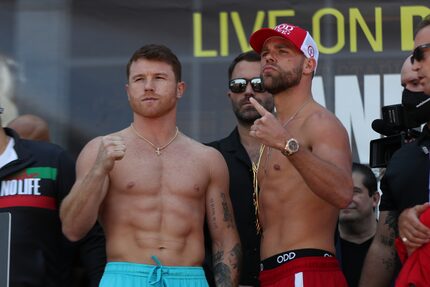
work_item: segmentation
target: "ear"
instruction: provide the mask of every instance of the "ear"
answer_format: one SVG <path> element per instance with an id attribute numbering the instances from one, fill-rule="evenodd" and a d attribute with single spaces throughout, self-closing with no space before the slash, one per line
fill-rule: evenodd
<path id="1" fill-rule="evenodd" d="M 316 65 L 316 60 L 313 58 L 305 58 L 303 70 L 304 75 L 305 74 L 311 74 L 315 71 Z"/>
<path id="2" fill-rule="evenodd" d="M 128 101 L 130 101 L 129 88 L 130 90 L 129 85 L 128 83 L 125 84 L 125 88 L 127 95 Z"/>
<path id="3" fill-rule="evenodd" d="M 184 92 L 185 92 L 186 86 L 185 82 L 181 81 L 177 83 L 177 85 L 176 90 L 177 88 L 176 94 L 176 98 L 179 99 L 183 96 Z"/>
<path id="4" fill-rule="evenodd" d="M 372 196 L 372 204 L 374 208 L 376 208 L 380 200 L 380 194 L 377 190 Z"/>

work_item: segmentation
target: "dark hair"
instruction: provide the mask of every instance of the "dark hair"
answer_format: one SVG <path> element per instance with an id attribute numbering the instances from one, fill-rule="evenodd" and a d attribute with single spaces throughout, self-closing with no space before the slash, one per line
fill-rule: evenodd
<path id="1" fill-rule="evenodd" d="M 352 172 L 357 172 L 363 175 L 364 177 L 363 181 L 363 185 L 368 189 L 369 196 L 372 196 L 376 191 L 377 193 L 377 179 L 375 175 L 371 169 L 366 165 L 354 162 L 352 165 Z"/>
<path id="2" fill-rule="evenodd" d="M 426 16 L 418 25 L 415 31 L 415 37 L 419 31 L 424 28 L 428 26 L 430 26 L 430 14 Z"/>
<path id="3" fill-rule="evenodd" d="M 228 74 L 229 80 L 231 79 L 233 71 L 237 64 L 242 61 L 255 62 L 259 62 L 261 58 L 259 54 L 252 50 L 251 51 L 245 52 L 238 55 L 231 63 L 228 69 Z"/>
<path id="4" fill-rule="evenodd" d="M 176 55 L 167 47 L 163 45 L 153 44 L 149 44 L 142 47 L 136 51 L 134 53 L 130 59 L 127 65 L 127 80 L 130 75 L 130 68 L 132 63 L 140 59 L 154 60 L 157 61 L 164 62 L 172 66 L 173 71 L 176 78 L 177 82 L 181 81 L 181 64 Z"/>

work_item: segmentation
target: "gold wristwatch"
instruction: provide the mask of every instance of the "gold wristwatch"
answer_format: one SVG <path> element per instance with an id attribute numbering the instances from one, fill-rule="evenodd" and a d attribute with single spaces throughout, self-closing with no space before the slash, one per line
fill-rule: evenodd
<path id="1" fill-rule="evenodd" d="M 290 156 L 298 151 L 300 146 L 298 141 L 294 138 L 292 138 L 287 141 L 286 142 L 285 146 L 283 150 L 281 150 L 282 154 L 288 157 L 289 156 Z"/>

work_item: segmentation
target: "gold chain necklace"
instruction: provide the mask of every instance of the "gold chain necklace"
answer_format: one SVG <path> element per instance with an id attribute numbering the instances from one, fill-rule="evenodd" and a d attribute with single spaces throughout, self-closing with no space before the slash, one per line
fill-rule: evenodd
<path id="1" fill-rule="evenodd" d="M 166 148 L 175 140 L 179 133 L 179 130 L 177 126 L 175 134 L 166 145 L 159 147 L 158 147 L 155 145 L 150 141 L 140 134 L 138 132 L 135 128 L 132 122 L 130 125 L 133 131 L 138 137 L 142 139 L 148 143 L 155 149 L 155 153 L 159 156 L 161 155 L 161 151 Z"/>
<path id="2" fill-rule="evenodd" d="M 301 110 L 303 110 L 306 105 L 310 102 L 312 98 L 309 98 L 308 100 L 303 103 L 300 107 L 286 122 L 283 126 L 285 129 L 286 127 L 290 121 L 291 121 L 299 114 Z"/>
<path id="3" fill-rule="evenodd" d="M 254 188 L 253 197 L 253 201 L 255 210 L 256 220 L 256 226 L 257 234 L 260 234 L 262 229 L 259 219 L 259 208 L 260 210 L 259 201 L 259 195 L 260 191 L 259 184 L 257 176 L 263 154 L 266 146 L 263 144 L 261 144 L 259 152 L 259 157 L 257 163 L 252 162 L 253 180 L 253 190 Z M 283 126 L 285 128 L 300 112 L 310 102 L 312 98 L 310 98 L 302 104 L 299 108 L 286 122 Z M 264 173 L 267 174 L 267 165 L 271 155 L 271 148 L 269 147 L 267 152 L 266 161 L 264 167 Z"/>
<path id="4" fill-rule="evenodd" d="M 284 128 L 288 127 L 287 126 L 304 108 L 311 100 L 313 98 L 310 98 L 302 104 L 299 108 L 283 125 Z M 267 165 L 269 160 L 270 160 L 272 148 L 270 147 L 269 146 L 266 158 L 266 161 L 264 167 L 264 171 L 266 175 L 267 173 Z M 264 148 L 263 149 L 264 151 Z"/>

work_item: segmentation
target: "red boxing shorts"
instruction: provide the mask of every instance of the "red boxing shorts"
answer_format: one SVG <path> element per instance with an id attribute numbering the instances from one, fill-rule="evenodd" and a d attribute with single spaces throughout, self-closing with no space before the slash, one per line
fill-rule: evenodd
<path id="1" fill-rule="evenodd" d="M 262 270 L 259 277 L 261 283 L 261 287 L 343 287 L 348 287 L 346 280 L 339 266 L 337 259 L 329 252 L 316 249 L 303 249 L 288 251 L 271 257 L 262 261 Z M 276 267 L 267 269 L 266 267 L 271 267 L 276 265 Z"/>

